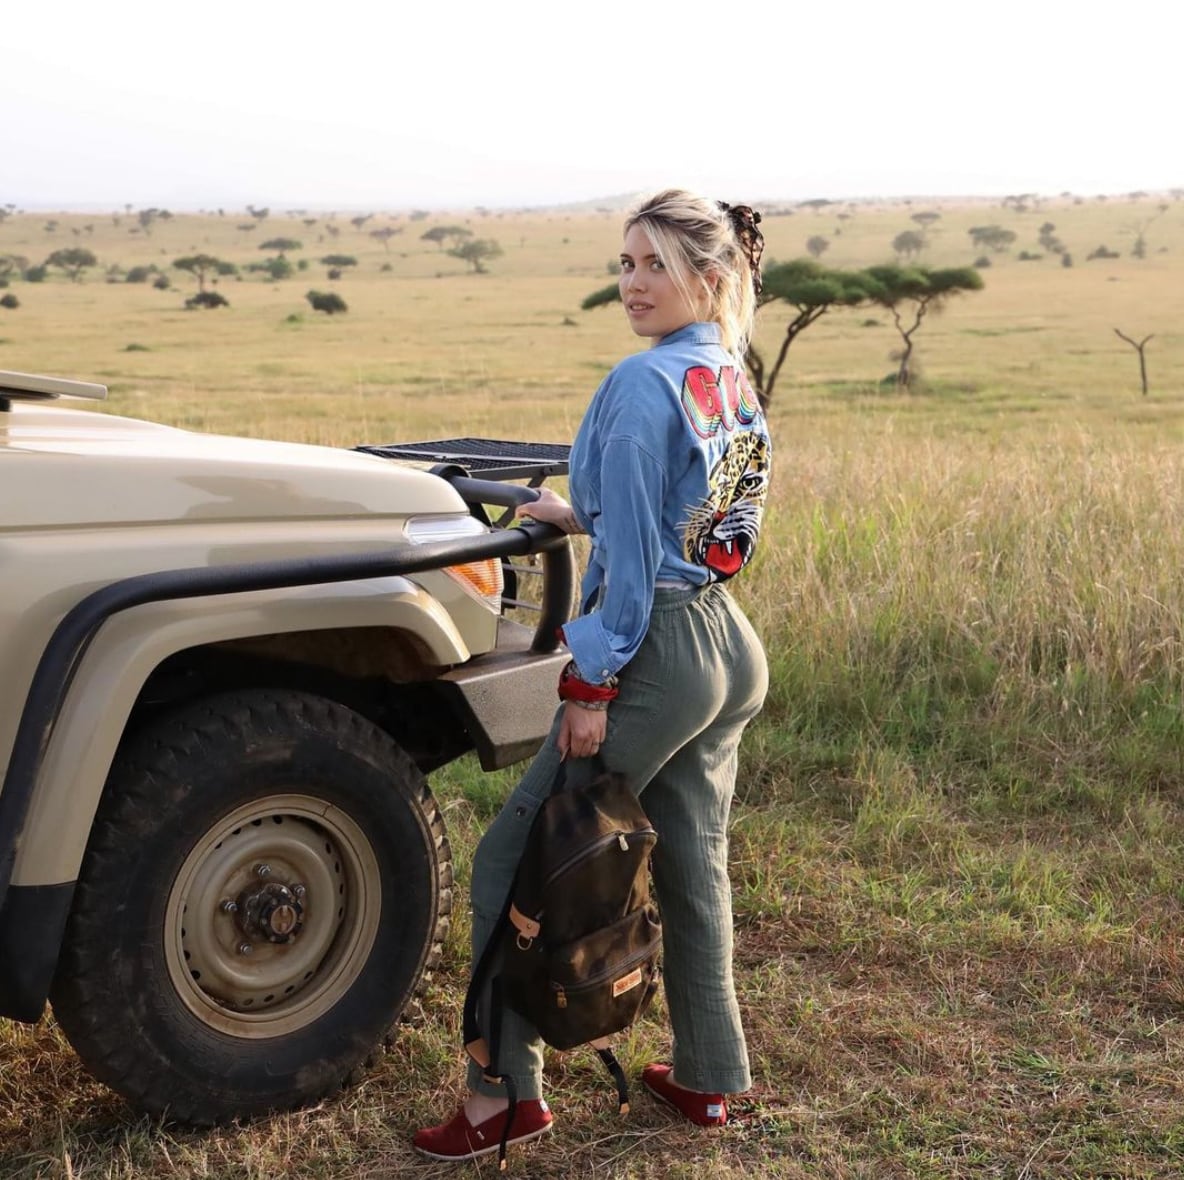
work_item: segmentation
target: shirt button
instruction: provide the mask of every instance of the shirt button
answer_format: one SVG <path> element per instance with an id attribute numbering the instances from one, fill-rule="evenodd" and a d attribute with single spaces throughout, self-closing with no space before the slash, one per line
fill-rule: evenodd
<path id="1" fill-rule="evenodd" d="M 606 680 L 610 674 L 608 669 L 602 669 L 602 675 Z"/>

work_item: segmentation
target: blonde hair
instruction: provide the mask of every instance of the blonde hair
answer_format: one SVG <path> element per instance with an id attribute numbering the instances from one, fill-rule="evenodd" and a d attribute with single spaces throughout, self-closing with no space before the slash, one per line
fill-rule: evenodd
<path id="1" fill-rule="evenodd" d="M 667 189 L 646 198 L 628 213 L 624 228 L 626 233 L 634 226 L 641 226 L 681 294 L 694 305 L 706 298 L 709 319 L 719 324 L 723 346 L 742 360 L 753 330 L 756 305 L 752 264 L 739 239 L 726 206 L 680 189 Z"/>

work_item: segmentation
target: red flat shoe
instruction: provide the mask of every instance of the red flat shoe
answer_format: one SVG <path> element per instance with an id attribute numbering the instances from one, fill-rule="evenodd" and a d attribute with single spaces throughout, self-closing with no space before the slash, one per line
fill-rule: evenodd
<path id="1" fill-rule="evenodd" d="M 498 1151 L 505 1128 L 507 1112 L 503 1111 L 475 1127 L 470 1123 L 462 1106 L 449 1122 L 418 1131 L 413 1138 L 413 1146 L 422 1154 L 434 1159 L 455 1162 L 473 1159 Z M 551 1130 L 553 1117 L 545 1100 L 519 1100 L 506 1142 L 507 1146 L 532 1140 Z"/>
<path id="2" fill-rule="evenodd" d="M 701 1126 L 716 1127 L 725 1125 L 727 1121 L 727 1108 L 723 1094 L 692 1091 L 675 1084 L 672 1080 L 673 1066 L 652 1063 L 643 1069 L 642 1080 L 647 1089 L 660 1101 L 677 1111 L 690 1121 Z"/>

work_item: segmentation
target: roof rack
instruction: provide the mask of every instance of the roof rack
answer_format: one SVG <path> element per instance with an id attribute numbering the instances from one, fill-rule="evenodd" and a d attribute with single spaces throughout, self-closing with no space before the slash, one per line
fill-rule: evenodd
<path id="1" fill-rule="evenodd" d="M 568 474 L 570 445 L 476 438 L 456 438 L 421 442 L 358 446 L 355 450 L 386 458 L 438 464 L 454 464 L 465 468 L 473 477 L 497 480 L 528 479 L 535 485 L 548 477 Z"/>

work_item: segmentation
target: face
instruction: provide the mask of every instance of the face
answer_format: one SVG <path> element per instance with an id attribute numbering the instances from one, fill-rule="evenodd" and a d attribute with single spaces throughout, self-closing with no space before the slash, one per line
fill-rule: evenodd
<path id="1" fill-rule="evenodd" d="M 664 336 L 702 318 L 705 310 L 695 302 L 685 298 L 656 254 L 649 237 L 640 225 L 632 225 L 625 236 L 621 255 L 620 294 L 632 329 L 639 336 L 653 338 Z"/>

